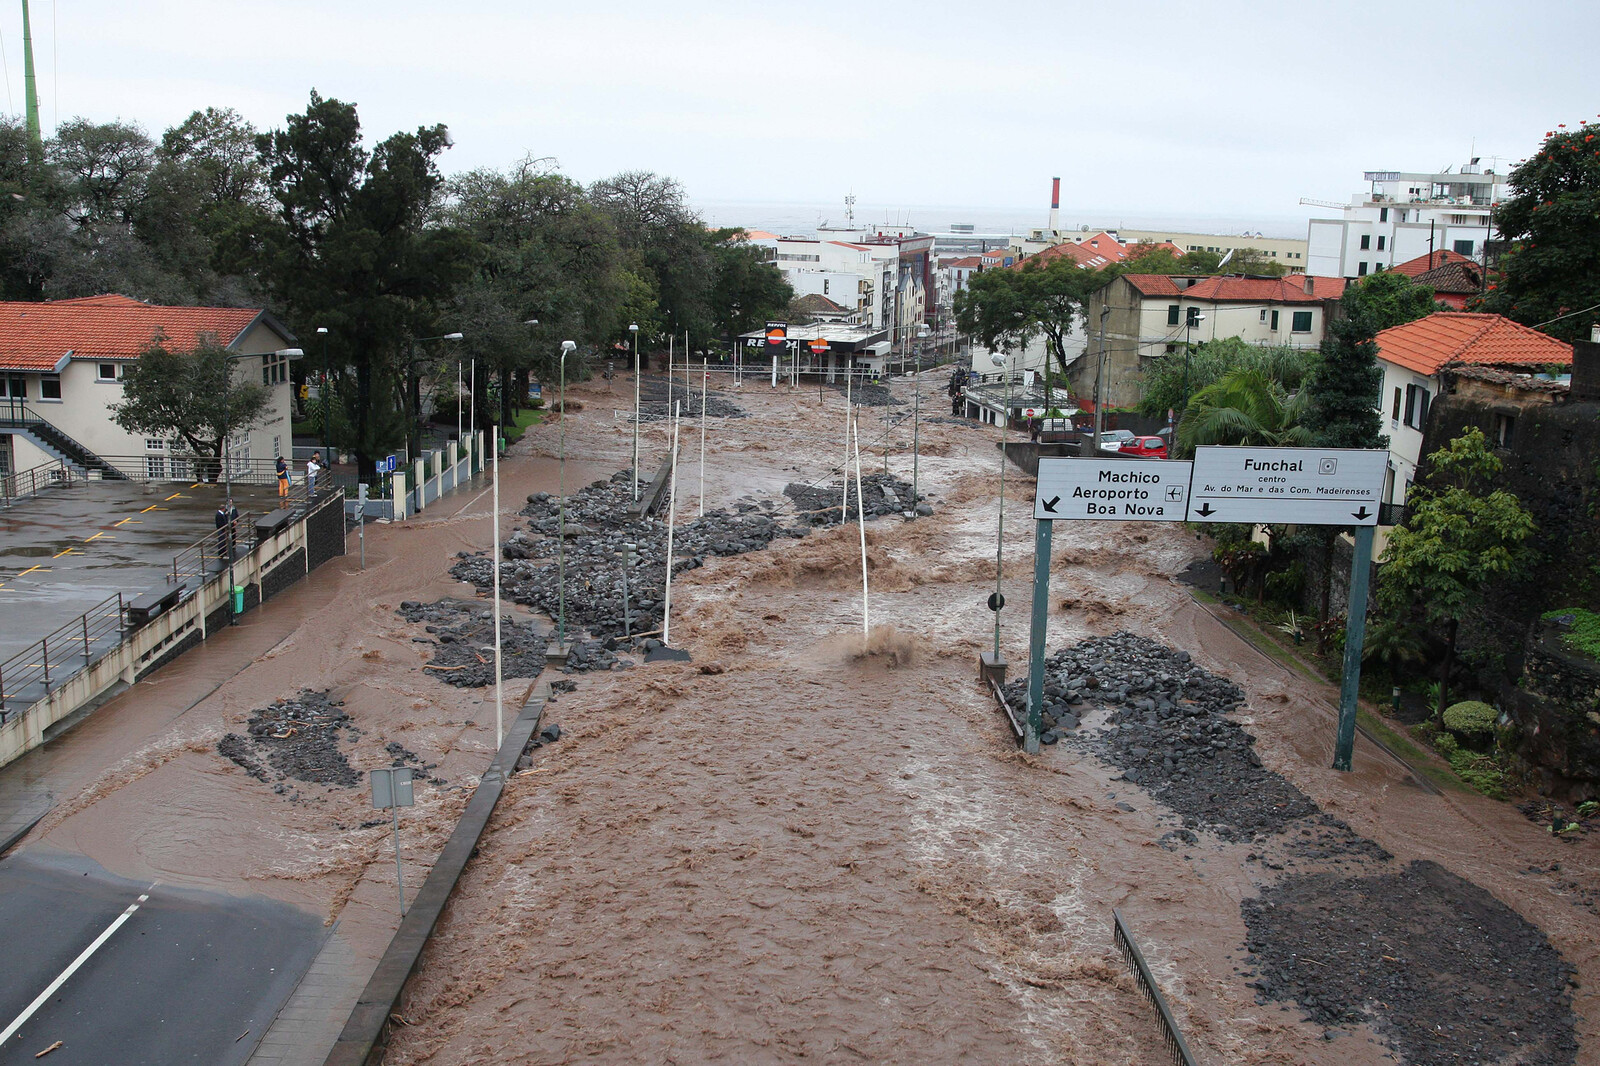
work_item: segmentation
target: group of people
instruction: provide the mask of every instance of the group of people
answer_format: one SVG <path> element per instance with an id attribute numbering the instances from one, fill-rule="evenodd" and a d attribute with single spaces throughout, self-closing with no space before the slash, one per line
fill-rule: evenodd
<path id="1" fill-rule="evenodd" d="M 963 390 L 971 378 L 971 372 L 965 368 L 957 367 L 952 373 L 948 388 L 948 392 L 951 398 L 953 415 L 960 416 L 963 412 Z"/>
<path id="2" fill-rule="evenodd" d="M 292 476 L 291 463 L 279 454 L 276 460 L 276 471 L 279 499 L 288 499 Z M 326 467 L 319 449 L 306 463 L 306 472 L 308 495 L 315 493 L 316 479 Z"/>

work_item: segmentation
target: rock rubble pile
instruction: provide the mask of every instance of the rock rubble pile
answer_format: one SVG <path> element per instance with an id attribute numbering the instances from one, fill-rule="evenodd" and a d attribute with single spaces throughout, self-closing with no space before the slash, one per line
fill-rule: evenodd
<path id="1" fill-rule="evenodd" d="M 853 477 L 849 482 L 849 505 L 844 517 L 846 521 L 856 521 L 861 498 L 865 499 L 866 516 L 869 520 L 888 515 L 896 515 L 912 509 L 912 487 L 910 483 L 891 475 L 877 473 L 862 476 L 859 496 Z M 800 519 L 818 527 L 840 523 L 845 484 L 838 481 L 823 486 L 795 483 L 786 486 L 784 492 L 799 513 Z M 918 513 L 931 514 L 932 508 L 923 503 L 918 509 Z"/>
<path id="2" fill-rule="evenodd" d="M 413 638 L 416 643 L 433 645 L 437 649 L 424 670 L 439 681 L 459 687 L 481 687 L 494 683 L 494 628 L 492 611 L 484 604 L 448 598 L 429 604 L 413 601 L 403 601 L 397 613 L 411 624 L 423 623 L 429 636 Z M 545 669 L 548 638 L 541 625 L 504 615 L 501 626 L 502 672 L 506 678 L 535 678 Z"/>
<path id="3" fill-rule="evenodd" d="M 343 702 L 331 700 L 327 692 L 304 690 L 295 697 L 279 700 L 253 713 L 247 723 L 247 735 L 229 733 L 217 743 L 218 752 L 262 782 L 275 783 L 279 792 L 287 791 L 282 782 L 291 779 L 307 783 L 354 787 L 362 780 L 339 749 L 341 739 L 353 739 L 361 734 L 342 709 Z"/>

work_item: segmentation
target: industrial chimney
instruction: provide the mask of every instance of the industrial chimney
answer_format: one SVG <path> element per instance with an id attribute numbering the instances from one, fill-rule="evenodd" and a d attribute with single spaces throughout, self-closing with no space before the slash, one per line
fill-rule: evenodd
<path id="1" fill-rule="evenodd" d="M 1052 200 L 1048 223 L 1049 232 L 1053 236 L 1059 236 L 1059 201 L 1060 177 L 1054 177 L 1052 187 Z"/>

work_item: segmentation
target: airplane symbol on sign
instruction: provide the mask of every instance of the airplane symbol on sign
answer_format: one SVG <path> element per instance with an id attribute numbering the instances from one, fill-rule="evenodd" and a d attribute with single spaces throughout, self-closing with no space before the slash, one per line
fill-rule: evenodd
<path id="1" fill-rule="evenodd" d="M 1184 494 L 1182 486 L 1172 485 L 1167 488 L 1166 499 L 1171 502 L 1175 502 L 1181 500 Z"/>

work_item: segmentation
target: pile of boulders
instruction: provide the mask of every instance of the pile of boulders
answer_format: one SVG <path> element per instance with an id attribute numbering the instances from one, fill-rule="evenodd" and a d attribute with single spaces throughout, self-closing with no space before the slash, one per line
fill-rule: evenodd
<path id="1" fill-rule="evenodd" d="M 562 526 L 557 498 L 545 492 L 530 496 L 522 513 L 530 518 L 527 529 L 513 534 L 503 547 L 502 594 L 555 618 L 560 609 L 561 571 L 565 570 L 565 615 L 568 633 L 587 633 L 600 640 L 660 630 L 663 615 L 668 531 L 665 521 L 655 516 L 629 521 L 625 515 L 632 498 L 630 472 L 624 471 L 566 497 L 565 552 L 558 554 Z M 792 525 L 767 504 L 741 503 L 732 510 L 715 510 L 677 527 L 673 533 L 674 574 L 700 567 L 708 557 L 741 554 L 764 549 L 775 539 L 806 536 L 808 527 Z M 481 554 L 462 552 L 451 574 L 485 589 L 492 584 L 491 562 Z M 636 563 L 626 568 L 628 617 L 625 625 L 623 607 L 625 556 L 631 542 Z"/>
<path id="2" fill-rule="evenodd" d="M 932 514 L 932 508 L 924 502 L 913 508 L 911 483 L 884 473 L 875 473 L 861 477 L 861 490 L 858 494 L 854 477 L 848 481 L 848 498 L 845 483 L 837 481 L 827 485 L 791 483 L 785 487 L 784 494 L 792 501 L 802 520 L 819 527 L 838 524 L 841 520 L 853 522 L 857 520 L 861 500 L 865 499 L 865 514 L 869 520 L 883 516 L 900 514 L 915 509 L 916 513 L 925 515 Z"/>
<path id="3" fill-rule="evenodd" d="M 1124 779 L 1141 785 L 1183 817 L 1186 827 L 1210 830 L 1224 839 L 1249 839 L 1258 834 L 1279 832 L 1289 823 L 1317 812 L 1315 805 L 1286 779 L 1262 766 L 1249 734 L 1227 716 L 1239 708 L 1245 696 L 1236 685 L 1194 664 L 1188 652 L 1175 650 L 1127 632 L 1092 638 L 1046 659 L 1041 742 L 1053 743 L 1075 728 L 1086 703 L 1108 704 L 1112 710 L 1105 729 L 1089 735 L 1075 735 L 1074 742 L 1122 770 Z M 1006 685 L 1006 697 L 1013 707 L 1026 707 L 1026 677 Z"/>
<path id="4" fill-rule="evenodd" d="M 486 604 L 448 598 L 429 604 L 413 601 L 403 601 L 398 612 L 408 623 L 423 623 L 429 636 L 412 638 L 417 643 L 435 646 L 436 651 L 424 670 L 436 679 L 458 687 L 483 687 L 494 682 L 494 635 L 493 614 Z M 548 637 L 540 624 L 503 615 L 501 626 L 502 677 L 535 678 L 545 669 Z"/>
<path id="5" fill-rule="evenodd" d="M 749 416 L 745 410 L 714 392 L 703 393 L 697 388 L 674 387 L 669 401 L 665 388 L 650 388 L 651 399 L 641 399 L 639 419 L 640 423 L 670 420 L 675 406 L 683 420 L 688 421 L 701 417 L 703 401 L 705 418 L 744 418 Z"/>
<path id="6" fill-rule="evenodd" d="M 327 691 L 304 690 L 293 698 L 281 699 L 253 712 L 247 723 L 247 734 L 228 733 L 218 742 L 217 751 L 260 781 L 278 784 L 277 792 L 287 791 L 281 782 L 291 779 L 307 783 L 354 787 L 362 780 L 339 749 L 341 739 L 353 740 L 360 733 L 342 709 L 343 701 L 331 700 Z"/>
<path id="7" fill-rule="evenodd" d="M 874 407 L 893 406 L 903 406 L 907 402 L 894 397 L 887 386 L 868 382 L 857 382 L 851 384 L 848 391 L 850 401 L 855 404 Z M 846 386 L 841 383 L 833 383 L 828 386 L 842 395 L 846 393 Z"/>

